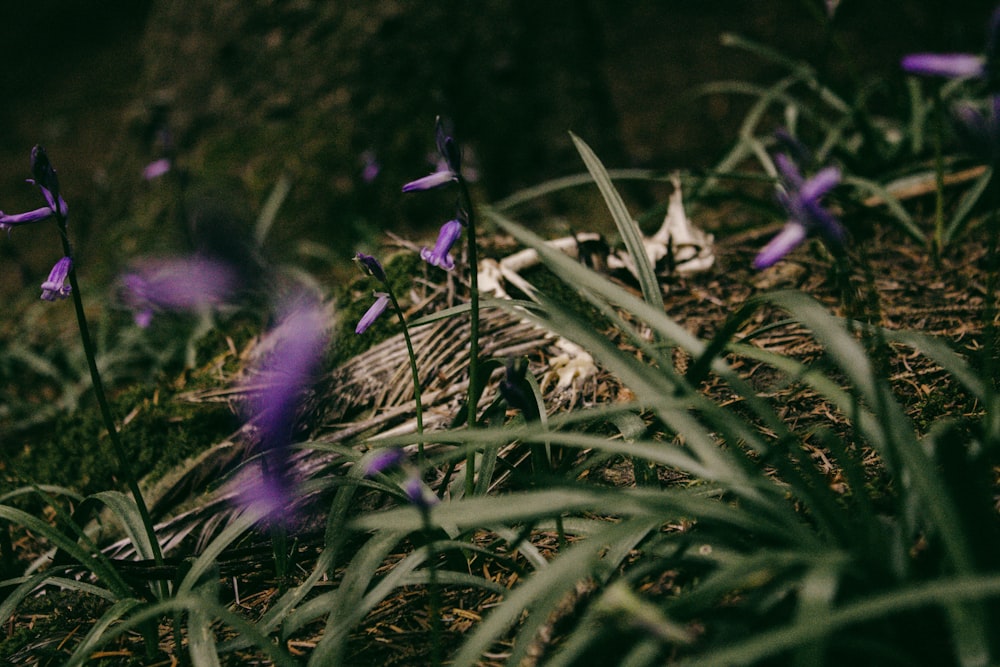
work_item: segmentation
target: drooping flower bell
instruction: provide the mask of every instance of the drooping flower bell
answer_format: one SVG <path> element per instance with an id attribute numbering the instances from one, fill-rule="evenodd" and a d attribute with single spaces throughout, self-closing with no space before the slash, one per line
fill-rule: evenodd
<path id="1" fill-rule="evenodd" d="M 50 272 L 47 280 L 41 284 L 42 293 L 40 299 L 48 301 L 54 301 L 67 298 L 71 293 L 71 287 L 66 283 L 69 273 L 72 268 L 72 260 L 68 257 L 64 257 L 57 261 Z"/>
<path id="2" fill-rule="evenodd" d="M 456 218 L 447 222 L 441 227 L 437 240 L 433 249 L 423 247 L 420 253 L 421 258 L 432 265 L 448 271 L 454 269 L 454 260 L 450 253 L 452 248 L 461 236 L 464 225 L 462 219 Z"/>

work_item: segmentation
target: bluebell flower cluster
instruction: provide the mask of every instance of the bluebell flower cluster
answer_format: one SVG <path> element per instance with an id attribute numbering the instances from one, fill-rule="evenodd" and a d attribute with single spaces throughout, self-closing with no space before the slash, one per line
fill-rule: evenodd
<path id="1" fill-rule="evenodd" d="M 406 184 L 402 188 L 402 192 L 417 192 L 441 187 L 461 180 L 461 151 L 455 139 L 446 133 L 440 116 L 436 121 L 436 141 L 439 158 L 438 169 L 434 173 Z M 450 251 L 461 237 L 462 231 L 467 224 L 467 218 L 460 213 L 442 226 L 433 249 L 423 248 L 420 254 L 423 259 L 432 265 L 449 271 L 454 268 L 454 261 Z"/>
<path id="2" fill-rule="evenodd" d="M 30 162 L 32 177 L 26 181 L 38 187 L 47 205 L 26 212 L 11 214 L 0 211 L 0 229 L 10 234 L 12 227 L 54 219 L 64 235 L 68 217 L 68 205 L 61 195 L 57 175 L 44 148 L 37 144 L 31 151 Z M 64 255 L 51 269 L 48 279 L 41 285 L 42 293 L 40 298 L 47 301 L 53 301 L 67 298 L 71 293 L 71 287 L 66 283 L 73 268 L 72 258 Z M 68 249 L 68 242 L 64 247 Z"/>

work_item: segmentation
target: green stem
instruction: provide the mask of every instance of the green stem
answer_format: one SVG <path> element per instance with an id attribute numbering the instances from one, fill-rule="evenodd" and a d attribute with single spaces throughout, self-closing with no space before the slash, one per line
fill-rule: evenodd
<path id="1" fill-rule="evenodd" d="M 407 348 L 414 391 L 416 422 L 417 433 L 422 435 L 424 431 L 423 426 L 423 419 L 421 386 L 416 358 L 414 349 L 403 310 L 400 306 L 391 288 L 386 283 L 385 287 L 402 328 L 405 343 Z M 419 464 L 423 465 L 425 458 L 424 443 L 422 439 L 418 442 L 418 454 Z"/>
<path id="2" fill-rule="evenodd" d="M 95 352 L 92 344 L 76 274 L 75 265 L 71 264 L 68 276 L 77 319 L 83 346 L 100 412 L 119 463 L 120 470 L 133 496 L 150 543 L 154 560 L 157 566 L 163 566 L 163 556 L 148 509 L 129 461 L 128 455 L 121 441 L 106 395 L 97 365 Z M 57 221 L 59 226 L 64 255 L 73 259 L 72 248 L 67 235 L 65 218 L 59 216 Z"/>
<path id="3" fill-rule="evenodd" d="M 431 663 L 433 667 L 439 667 L 441 663 L 441 608 L 440 593 L 437 580 L 436 561 L 436 551 L 433 547 L 434 529 L 430 515 L 430 509 L 426 507 L 420 507 L 428 552 L 428 608 L 429 620 L 431 627 Z"/>
<path id="4" fill-rule="evenodd" d="M 468 411 L 468 429 L 474 429 L 477 425 L 477 408 L 479 393 L 477 388 L 479 379 L 479 302 L 478 279 L 478 259 L 474 213 L 470 194 L 465 179 L 459 176 L 458 181 L 466 206 L 468 249 L 467 253 L 470 270 L 469 280 L 470 286 L 470 341 L 469 364 Z M 472 497 L 475 489 L 475 450 L 470 449 L 466 458 L 465 497 Z"/>
<path id="5" fill-rule="evenodd" d="M 940 91 L 935 88 L 934 99 L 934 110 L 933 137 L 935 180 L 935 226 L 931 249 L 932 257 L 935 267 L 940 268 L 941 256 L 945 242 L 944 195 L 944 161 L 943 150 L 944 114 Z"/>

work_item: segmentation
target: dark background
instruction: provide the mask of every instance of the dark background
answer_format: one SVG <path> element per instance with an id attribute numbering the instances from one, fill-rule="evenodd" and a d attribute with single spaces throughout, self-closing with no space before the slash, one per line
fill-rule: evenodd
<path id="1" fill-rule="evenodd" d="M 897 60 L 911 51 L 982 51 L 991 2 L 843 0 L 833 26 L 853 57 L 850 62 L 823 54 L 824 28 L 814 15 L 823 4 L 791 0 L 694 2 L 690 0 L 456 2 L 379 1 L 348 3 L 269 0 L 150 0 L 144 1 L 44 0 L 0 9 L 0 209 L 14 212 L 39 205 L 38 193 L 24 184 L 31 145 L 43 142 L 59 170 L 81 259 L 94 280 L 108 279 L 132 254 L 184 247 L 184 217 L 205 198 L 224 204 L 242 222 L 252 218 L 281 174 L 291 177 L 294 187 L 275 228 L 271 251 L 290 258 L 303 239 L 324 245 L 346 261 L 356 247 L 374 243 L 385 229 L 427 236 L 450 214 L 445 197 L 403 198 L 398 185 L 428 172 L 434 114 L 449 116 L 480 175 L 479 194 L 490 200 L 547 178 L 582 170 L 565 132 L 572 130 L 587 140 L 610 167 L 707 168 L 734 138 L 746 103 L 727 96 L 692 97 L 697 85 L 729 78 L 768 84 L 781 70 L 720 44 L 720 33 L 736 32 L 823 67 L 833 85 L 845 88 L 867 81 L 887 80 L 886 105 L 901 82 Z M 0 294 L 11 295 L 38 284 L 58 255 L 51 233 L 25 228 L 0 241 Z M 141 167 L 158 155 L 157 129 L 170 130 L 185 186 L 142 182 Z M 359 180 L 362 152 L 375 149 L 383 170 L 372 185 Z"/>

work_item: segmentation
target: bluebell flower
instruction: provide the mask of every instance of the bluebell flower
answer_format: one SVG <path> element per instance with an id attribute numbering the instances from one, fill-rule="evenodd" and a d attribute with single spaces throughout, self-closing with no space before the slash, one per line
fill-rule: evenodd
<path id="1" fill-rule="evenodd" d="M 45 150 L 41 145 L 36 145 L 31 151 L 31 167 L 33 178 L 27 180 L 39 187 L 51 211 L 64 219 L 68 216 L 68 206 L 61 196 L 56 172 L 52 166 Z"/>
<path id="2" fill-rule="evenodd" d="M 65 221 L 68 214 L 68 206 L 59 193 L 59 188 L 57 176 L 49 161 L 44 149 L 40 145 L 36 145 L 31 151 L 31 167 L 33 178 L 26 181 L 39 186 L 47 205 L 24 213 L 8 214 L 0 211 L 0 230 L 9 232 L 15 226 L 47 220 L 57 214 Z"/>
<path id="3" fill-rule="evenodd" d="M 406 460 L 406 454 L 402 449 L 394 447 L 387 447 L 376 451 L 365 461 L 363 474 L 368 477 L 383 473 L 392 468 L 398 466 Z"/>
<path id="4" fill-rule="evenodd" d="M 980 78 L 986 80 L 990 91 L 1000 91 L 1000 57 L 998 53 L 1000 34 L 1000 8 L 996 8 L 991 18 L 985 53 L 985 57 L 967 53 L 921 53 L 906 55 L 901 62 L 902 68 L 907 72 L 920 75 L 939 76 L 950 78 Z"/>
<path id="5" fill-rule="evenodd" d="M 439 498 L 423 482 L 414 470 L 406 479 L 403 483 L 402 487 L 405 494 L 412 505 L 423 510 L 426 510 L 439 503 Z"/>
<path id="6" fill-rule="evenodd" d="M 294 303 L 280 320 L 278 325 L 264 336 L 259 344 L 262 360 L 254 367 L 244 383 L 244 391 L 251 397 L 243 407 L 244 416 L 255 428 L 260 455 L 262 483 L 244 486 L 239 493 L 242 505 L 256 507 L 266 516 L 275 516 L 291 504 L 293 491 L 290 473 L 290 451 L 303 398 L 314 380 L 325 352 L 327 341 L 328 319 L 321 304 L 304 296 Z"/>
<path id="7" fill-rule="evenodd" d="M 170 171 L 172 167 L 172 161 L 168 158 L 164 157 L 153 161 L 147 164 L 143 170 L 142 175 L 143 179 L 149 181 L 161 177 Z"/>
<path id="8" fill-rule="evenodd" d="M 401 467 L 406 472 L 406 477 L 401 485 L 404 494 L 411 504 L 419 508 L 426 510 L 439 502 L 439 498 L 423 483 L 418 469 L 410 463 L 404 451 L 399 448 L 386 448 L 377 451 L 371 455 L 362 463 L 364 476 L 369 477 L 384 473 L 392 468 Z"/>
<path id="9" fill-rule="evenodd" d="M 461 171 L 461 152 L 455 140 L 445 132 L 441 118 L 439 116 L 436 120 L 436 143 L 440 159 L 437 171 L 429 175 L 406 184 L 402 188 L 402 192 L 411 192 L 428 190 L 442 186 L 459 179 Z"/>
<path id="10" fill-rule="evenodd" d="M 68 257 L 64 257 L 57 261 L 50 272 L 47 280 L 41 284 L 42 293 L 40 298 L 47 301 L 53 301 L 67 298 L 71 293 L 71 287 L 65 283 L 72 268 L 72 260 Z"/>
<path id="11" fill-rule="evenodd" d="M 9 232 L 11 228 L 18 225 L 42 221 L 51 218 L 54 214 L 50 207 L 46 206 L 28 212 L 17 214 L 7 214 L 0 211 L 0 230 Z"/>
<path id="12" fill-rule="evenodd" d="M 450 253 L 451 249 L 461 236 L 464 223 L 459 219 L 452 219 L 441 227 L 434 249 L 422 248 L 420 255 L 422 259 L 435 266 L 449 271 L 454 268 L 454 260 Z"/>
<path id="13" fill-rule="evenodd" d="M 356 327 L 356 334 L 362 334 L 382 315 L 388 306 L 390 301 L 390 297 L 388 293 L 382 292 L 374 292 L 373 295 L 376 299 L 359 321 Z"/>
<path id="14" fill-rule="evenodd" d="M 955 105 L 952 110 L 956 123 L 957 132 L 969 151 L 978 157 L 994 165 L 1000 163 L 1000 95 L 994 95 L 989 97 L 989 106 L 986 113 L 976 106 L 966 101 Z"/>
<path id="15" fill-rule="evenodd" d="M 136 323 L 144 328 L 149 326 L 155 313 L 161 311 L 184 312 L 200 312 L 223 305 L 231 299 L 239 287 L 237 272 L 230 264 L 201 256 L 195 256 L 149 259 L 138 262 L 120 279 L 122 290 L 121 297 L 126 306 L 133 310 Z"/>
<path id="16" fill-rule="evenodd" d="M 373 183 L 378 176 L 381 170 L 381 166 L 374 150 L 369 149 L 362 152 L 360 158 L 362 166 L 361 175 L 362 180 L 366 183 Z"/>
<path id="17" fill-rule="evenodd" d="M 368 274 L 374 277 L 384 284 L 387 282 L 387 277 L 381 264 L 375 257 L 358 252 L 355 257 L 355 261 L 358 261 Z"/>
<path id="18" fill-rule="evenodd" d="M 795 163 L 784 154 L 777 154 L 775 160 L 782 188 L 777 191 L 777 198 L 789 215 L 786 225 L 760 252 L 754 260 L 754 268 L 761 269 L 770 267 L 798 246 L 810 235 L 818 234 L 834 253 L 842 252 L 846 237 L 846 232 L 839 221 L 821 205 L 821 198 L 840 182 L 841 174 L 837 167 L 826 167 L 808 179 L 804 179 Z"/>

